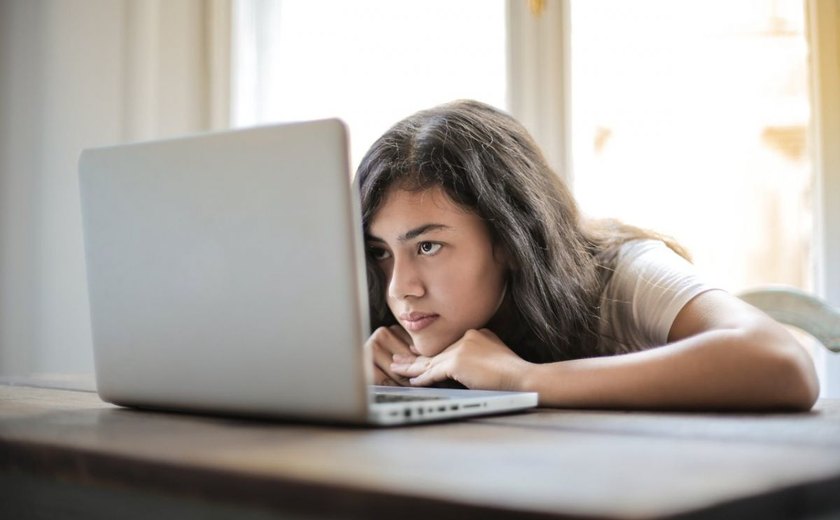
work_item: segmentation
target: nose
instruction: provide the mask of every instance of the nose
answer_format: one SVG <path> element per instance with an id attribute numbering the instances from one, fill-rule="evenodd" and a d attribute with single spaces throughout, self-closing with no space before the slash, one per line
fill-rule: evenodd
<path id="1" fill-rule="evenodd" d="M 425 289 L 421 274 L 412 258 L 401 255 L 395 255 L 392 272 L 388 285 L 389 298 L 400 300 L 408 298 L 417 298 L 422 297 L 425 293 Z"/>

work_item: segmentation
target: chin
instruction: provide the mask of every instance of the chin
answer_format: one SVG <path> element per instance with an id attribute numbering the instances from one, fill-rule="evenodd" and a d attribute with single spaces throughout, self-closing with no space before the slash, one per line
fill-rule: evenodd
<path id="1" fill-rule="evenodd" d="M 412 336 L 413 345 L 415 350 L 426 357 L 432 357 L 439 354 L 455 342 L 458 338 L 453 339 L 436 337 L 420 337 Z"/>
<path id="2" fill-rule="evenodd" d="M 441 346 L 439 343 L 430 341 L 424 341 L 418 338 L 413 338 L 413 348 L 423 356 L 428 357 L 432 357 L 438 354 L 444 350 L 445 346 Z"/>

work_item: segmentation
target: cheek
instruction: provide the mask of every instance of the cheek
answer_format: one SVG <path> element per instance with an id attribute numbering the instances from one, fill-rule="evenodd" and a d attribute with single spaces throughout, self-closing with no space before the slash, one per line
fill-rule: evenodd
<path id="1" fill-rule="evenodd" d="M 488 263 L 469 266 L 465 262 L 439 279 L 439 292 L 445 296 L 447 305 L 453 313 L 472 322 L 472 327 L 484 325 L 483 321 L 491 318 L 486 314 L 491 314 L 495 311 L 503 289 L 504 279 L 504 273 L 497 265 Z"/>

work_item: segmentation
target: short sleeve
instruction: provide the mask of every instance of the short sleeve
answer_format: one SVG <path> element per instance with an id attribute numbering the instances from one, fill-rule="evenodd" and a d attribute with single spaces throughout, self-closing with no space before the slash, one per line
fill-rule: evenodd
<path id="1" fill-rule="evenodd" d="M 703 281 L 693 265 L 658 240 L 639 240 L 626 243 L 619 253 L 614 272 L 604 290 L 601 300 L 600 327 L 602 352 L 615 353 L 635 351 L 666 344 L 671 327 L 678 313 L 692 299 L 703 292 L 717 288 Z"/>

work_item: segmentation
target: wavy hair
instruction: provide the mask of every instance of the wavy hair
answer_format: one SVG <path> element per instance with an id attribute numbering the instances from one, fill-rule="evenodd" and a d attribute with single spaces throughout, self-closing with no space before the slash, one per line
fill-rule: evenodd
<path id="1" fill-rule="evenodd" d="M 614 221 L 584 221 L 569 187 L 553 172 L 527 130 L 507 113 L 476 101 L 462 100 L 421 111 L 397 123 L 373 144 L 361 162 L 356 177 L 360 191 L 364 232 L 392 187 L 418 192 L 438 186 L 458 205 L 480 216 L 489 228 L 494 247 L 501 247 L 510 261 L 504 307 L 510 313 L 502 330 L 493 330 L 515 353 L 532 362 L 546 362 L 610 354 L 599 350 L 598 325 L 600 296 L 611 273 L 619 247 L 631 239 L 664 237 Z M 370 256 L 367 263 L 372 328 L 397 323 L 386 304 L 385 275 Z M 666 240 L 669 246 L 686 256 L 676 243 Z"/>

